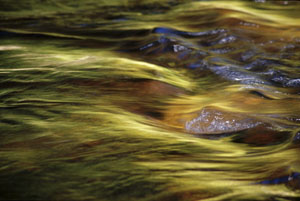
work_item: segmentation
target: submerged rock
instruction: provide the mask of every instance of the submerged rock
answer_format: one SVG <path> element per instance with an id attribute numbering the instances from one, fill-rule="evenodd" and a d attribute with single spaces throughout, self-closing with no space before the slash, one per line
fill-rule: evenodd
<path id="1" fill-rule="evenodd" d="M 185 130 L 189 133 L 197 135 L 197 136 L 209 139 L 219 139 L 225 137 L 232 136 L 232 141 L 236 143 L 242 143 L 247 144 L 251 146 L 265 146 L 278 144 L 284 142 L 288 140 L 293 136 L 292 132 L 288 128 L 289 126 L 277 121 L 276 119 L 271 119 L 266 116 L 260 115 L 258 118 L 258 115 L 226 111 L 218 108 L 212 107 L 205 107 L 197 114 L 199 115 L 191 120 L 185 122 Z"/>
<path id="2" fill-rule="evenodd" d="M 270 83 L 262 78 L 260 75 L 250 72 L 249 72 L 237 67 L 228 65 L 229 66 L 216 66 L 210 67 L 210 70 L 216 74 L 227 80 L 235 81 L 239 82 L 243 84 L 265 84 L 270 85 Z"/>
<path id="3" fill-rule="evenodd" d="M 269 40 L 267 44 L 272 45 L 272 48 L 265 48 L 268 46 L 262 42 L 259 38 L 245 35 L 240 35 L 233 30 L 225 29 L 213 29 L 197 32 L 190 32 L 172 28 L 164 27 L 157 27 L 149 32 L 150 37 L 139 45 L 138 48 L 134 48 L 133 51 L 139 53 L 148 62 L 154 63 L 165 67 L 178 68 L 185 68 L 192 71 L 197 75 L 202 76 L 201 73 L 205 71 L 205 75 L 209 74 L 218 76 L 225 80 L 246 85 L 274 85 L 289 88 L 298 88 L 300 84 L 299 78 L 295 77 L 292 72 L 293 72 L 289 63 L 279 60 L 281 54 L 289 54 L 290 48 L 294 44 L 289 44 L 289 46 L 281 50 L 279 46 L 284 42 L 278 39 L 276 45 L 274 40 Z"/>
<path id="4" fill-rule="evenodd" d="M 266 127 L 262 126 L 258 126 L 241 132 L 237 135 L 233 137 L 233 142 L 240 143 L 244 143 L 253 146 L 265 146 L 279 144 L 288 140 L 292 135 L 292 133 L 288 131 L 280 131 Z"/>
<path id="5" fill-rule="evenodd" d="M 187 121 L 185 125 L 185 131 L 195 134 L 212 134 L 227 133 L 236 132 L 255 127 L 264 123 L 252 117 L 245 114 L 229 112 L 224 111 L 213 108 L 206 107 L 201 110 L 198 116 L 190 121 Z"/>
<path id="6" fill-rule="evenodd" d="M 293 142 L 299 144 L 300 142 L 300 131 L 299 131 L 294 135 Z"/>
<path id="7" fill-rule="evenodd" d="M 300 177 L 300 173 L 298 172 L 293 172 L 289 175 L 280 177 L 267 180 L 262 181 L 257 183 L 257 184 L 272 185 L 287 183 L 299 183 Z"/>
<path id="8" fill-rule="evenodd" d="M 289 80 L 286 84 L 286 86 L 291 87 L 300 87 L 300 78 L 296 79 L 293 79 Z"/>

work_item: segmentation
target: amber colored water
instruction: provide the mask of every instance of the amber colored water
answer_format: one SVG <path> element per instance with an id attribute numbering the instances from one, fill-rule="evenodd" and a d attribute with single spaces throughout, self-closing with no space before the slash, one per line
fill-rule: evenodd
<path id="1" fill-rule="evenodd" d="M 140 1 L 124 0 L 82 0 L 26 0 L 16 3 L 6 0 L 0 1 L 0 200 L 49 200 L 146 201 L 224 201 L 239 200 L 296 201 L 300 198 L 300 3 L 296 1 L 234 1 L 144 0 Z"/>

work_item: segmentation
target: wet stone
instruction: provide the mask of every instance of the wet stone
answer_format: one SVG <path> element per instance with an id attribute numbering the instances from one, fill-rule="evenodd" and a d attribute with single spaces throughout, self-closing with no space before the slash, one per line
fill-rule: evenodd
<path id="1" fill-rule="evenodd" d="M 215 35 L 217 34 L 226 32 L 226 30 L 222 29 L 218 29 L 212 30 L 201 32 L 190 32 L 182 31 L 165 27 L 156 27 L 158 28 L 154 28 L 152 32 L 157 34 L 161 34 L 176 35 L 184 37 L 195 37 L 211 35 Z"/>
<path id="2" fill-rule="evenodd" d="M 248 50 L 248 51 L 242 53 L 241 58 L 242 61 L 247 61 L 256 55 L 257 54 L 253 51 L 252 50 Z"/>
<path id="3" fill-rule="evenodd" d="M 211 71 L 225 79 L 233 81 L 236 81 L 245 84 L 266 84 L 270 85 L 270 83 L 266 80 L 264 80 L 262 76 L 259 75 L 242 69 L 235 66 L 213 66 L 215 67 L 210 67 L 210 69 Z"/>
<path id="4" fill-rule="evenodd" d="M 233 137 L 233 142 L 240 143 L 244 143 L 253 146 L 267 146 L 279 144 L 283 142 L 288 140 L 292 136 L 291 132 L 285 131 L 278 131 L 274 129 L 272 129 L 267 126 L 258 125 L 257 127 L 254 127 L 241 132 L 237 135 Z"/>
<path id="5" fill-rule="evenodd" d="M 218 48 L 214 49 L 216 48 L 210 50 L 210 52 L 217 54 L 226 54 L 231 52 L 235 50 L 236 49 L 228 47 L 224 47 L 222 48 Z"/>
<path id="6" fill-rule="evenodd" d="M 290 183 L 288 184 L 298 182 L 299 184 L 300 177 L 300 173 L 296 172 L 294 172 L 289 175 L 276 178 L 262 181 L 257 184 L 272 185 L 281 184 L 286 183 Z"/>
<path id="7" fill-rule="evenodd" d="M 228 36 L 223 38 L 217 43 L 221 44 L 225 44 L 233 42 L 237 40 L 238 39 L 234 36 Z"/>
<path id="8" fill-rule="evenodd" d="M 199 113 L 198 117 L 186 122 L 185 127 L 185 131 L 195 134 L 210 134 L 227 133 L 236 132 L 255 127 L 264 123 L 256 119 L 247 115 L 238 113 L 233 113 L 215 109 L 215 108 L 206 107 L 202 109 Z"/>
<path id="9" fill-rule="evenodd" d="M 296 79 L 293 79 L 289 80 L 286 84 L 286 86 L 291 87 L 300 87 L 300 78 Z"/>
<path id="10" fill-rule="evenodd" d="M 198 32 L 189 32 L 166 27 L 157 27 L 152 30 L 150 34 L 158 38 L 149 42 L 140 47 L 138 51 L 146 57 L 147 62 L 150 62 L 168 67 L 182 67 L 193 70 L 194 69 L 205 70 L 209 69 L 212 73 L 226 80 L 248 85 L 271 85 L 286 87 L 300 87 L 300 82 L 298 78 L 291 78 L 290 73 L 281 72 L 283 65 L 278 59 L 280 54 L 286 54 L 289 49 L 295 46 L 289 43 L 284 50 L 277 51 L 277 56 L 272 51 L 272 55 L 268 54 L 264 48 L 256 46 L 249 40 L 243 40 L 237 34 L 224 29 L 215 29 Z M 238 50 L 235 46 L 235 42 L 242 43 L 243 45 L 248 44 L 242 51 Z M 274 45 L 274 41 L 269 39 L 268 44 Z"/>
<path id="11" fill-rule="evenodd" d="M 255 60 L 248 64 L 244 66 L 245 69 L 250 70 L 256 70 L 261 71 L 268 67 L 274 66 L 278 65 L 278 61 L 270 59 L 262 58 L 256 58 Z"/>
<path id="12" fill-rule="evenodd" d="M 299 131 L 294 135 L 293 142 L 296 143 L 300 143 L 300 131 Z"/>

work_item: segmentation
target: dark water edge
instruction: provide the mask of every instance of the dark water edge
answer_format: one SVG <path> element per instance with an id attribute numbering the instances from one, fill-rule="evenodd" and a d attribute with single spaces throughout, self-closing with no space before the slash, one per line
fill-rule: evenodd
<path id="1" fill-rule="evenodd" d="M 8 0 L 0 0 L 0 200 L 99 200 L 108 201 L 137 200 L 142 201 L 251 200 L 290 200 L 295 201 L 300 199 L 300 126 L 300 3 L 296 1 L 198 1 L 186 0 L 168 1 L 144 0 L 140 1 L 122 0 L 111 1 L 101 0 L 72 1 L 66 0 L 26 0 L 14 3 Z"/>

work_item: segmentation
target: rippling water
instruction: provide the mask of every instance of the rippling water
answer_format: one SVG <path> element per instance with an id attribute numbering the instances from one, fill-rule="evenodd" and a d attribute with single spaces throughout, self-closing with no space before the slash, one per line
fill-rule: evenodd
<path id="1" fill-rule="evenodd" d="M 0 112 L 0 200 L 134 200 L 149 201 L 244 200 L 300 200 L 300 194 L 300 3 L 296 1 L 224 1 L 144 0 L 140 1 L 122 0 L 116 1 L 26 0 L 16 3 L 6 0 L 0 0 Z"/>

